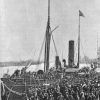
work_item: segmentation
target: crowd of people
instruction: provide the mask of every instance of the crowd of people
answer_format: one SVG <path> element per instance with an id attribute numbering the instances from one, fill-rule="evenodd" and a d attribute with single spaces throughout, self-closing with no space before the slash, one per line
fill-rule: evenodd
<path id="1" fill-rule="evenodd" d="M 32 77 L 31 83 L 33 80 L 32 86 L 29 88 L 27 88 L 25 94 L 23 94 L 23 97 L 26 97 L 26 100 L 100 100 L 100 84 L 99 75 L 96 73 L 92 71 L 91 71 L 87 74 L 88 73 L 84 73 L 84 75 L 81 75 L 77 73 L 73 73 L 72 75 L 72 73 L 68 75 L 65 74 L 67 73 L 62 72 L 60 73 L 56 71 L 51 70 L 51 71 L 47 73 L 43 73 L 35 74 L 37 73 L 32 74 L 32 75 L 31 79 Z M 29 75 L 28 79 L 25 79 L 29 81 L 30 80 L 29 76 L 30 78 L 31 73 L 24 73 L 26 74 L 21 74 L 24 75 L 28 76 L 28 74 L 30 74 Z M 23 77 L 20 75 L 17 76 L 19 77 Z M 37 83 L 34 82 L 37 81 Z M 17 73 L 18 74 L 18 70 Z"/>
<path id="2" fill-rule="evenodd" d="M 81 75 L 81 77 L 77 76 L 78 77 L 74 76 L 74 75 L 69 78 L 66 77 L 66 74 L 63 78 L 56 82 L 52 84 L 45 84 L 41 86 L 31 88 L 30 90 L 29 88 L 27 95 L 29 92 L 28 98 L 29 96 L 29 100 L 100 100 L 100 86 L 99 81 L 97 77 L 93 78 L 92 78 L 85 76 L 82 77 Z"/>
<path id="3" fill-rule="evenodd" d="M 92 86 L 90 87 L 84 85 L 83 87 L 74 85 L 72 85 L 69 87 L 68 87 L 64 85 L 62 87 L 62 85 L 56 88 L 51 87 L 46 89 L 47 90 L 39 89 L 41 88 L 37 89 L 37 93 L 36 91 L 35 94 L 30 97 L 30 100 L 99 100 L 100 96 L 100 91 Z M 94 90 L 92 91 L 91 89 L 93 88 Z"/>

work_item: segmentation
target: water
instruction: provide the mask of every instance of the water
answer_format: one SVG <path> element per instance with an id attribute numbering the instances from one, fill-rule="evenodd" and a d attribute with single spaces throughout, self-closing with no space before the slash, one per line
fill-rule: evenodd
<path id="1" fill-rule="evenodd" d="M 0 67 L 0 78 L 3 77 L 4 74 L 7 73 L 11 75 L 13 74 L 16 69 L 17 69 L 21 70 L 24 66 L 11 66 L 7 67 Z M 29 72 L 28 71 L 32 72 L 35 71 L 35 72 L 39 70 L 44 70 L 44 64 L 43 63 L 39 65 L 32 65 L 25 71 Z M 80 67 L 81 68 L 85 66 L 86 66 L 90 67 L 89 63 L 88 65 L 86 64 L 81 64 Z M 54 67 L 54 63 L 50 63 L 50 68 Z M 100 69 L 96 70 L 100 72 Z"/>
<path id="2" fill-rule="evenodd" d="M 3 77 L 4 74 L 7 73 L 10 75 L 12 75 L 16 69 L 19 69 L 20 70 L 24 67 L 26 66 L 10 66 L 8 67 L 0 67 L 0 78 Z M 35 72 L 39 70 L 44 70 L 44 64 L 42 63 L 43 64 L 36 65 L 32 65 L 29 67 L 28 68 L 26 71 L 29 72 L 30 71 L 31 72 L 35 71 Z M 54 67 L 54 63 L 51 63 L 50 66 L 50 68 Z"/>

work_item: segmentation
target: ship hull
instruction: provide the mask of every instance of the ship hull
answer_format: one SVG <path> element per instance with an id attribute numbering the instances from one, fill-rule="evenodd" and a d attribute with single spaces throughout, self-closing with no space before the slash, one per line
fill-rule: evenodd
<path id="1" fill-rule="evenodd" d="M 5 78 L 0 79 L 2 80 L 4 85 L 5 93 L 2 97 L 4 98 L 7 98 L 7 100 L 26 100 L 28 96 L 26 94 L 28 93 L 24 93 L 32 86 L 28 85 L 24 84 L 26 83 L 19 82 L 15 82 L 19 80 L 17 79 L 13 80 L 13 82 L 11 79 Z M 5 96 L 6 97 L 4 97 L 4 96 Z"/>

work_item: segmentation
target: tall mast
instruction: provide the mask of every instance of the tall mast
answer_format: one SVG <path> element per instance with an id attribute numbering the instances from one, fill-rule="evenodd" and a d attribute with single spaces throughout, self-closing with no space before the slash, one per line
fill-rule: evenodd
<path id="1" fill-rule="evenodd" d="M 80 15 L 79 17 L 79 25 L 78 38 L 78 61 L 77 65 L 79 68 L 80 60 Z"/>
<path id="2" fill-rule="evenodd" d="M 98 62 L 99 56 L 98 55 L 99 51 L 98 50 L 98 32 L 97 34 L 97 64 Z"/>
<path id="3" fill-rule="evenodd" d="M 97 34 L 97 59 L 98 57 L 98 32 Z"/>
<path id="4" fill-rule="evenodd" d="M 48 19 L 50 25 L 50 0 L 48 0 Z"/>
<path id="5" fill-rule="evenodd" d="M 45 38 L 46 36 L 45 43 L 45 49 L 44 62 L 44 70 L 45 72 L 48 71 L 49 67 L 49 62 L 50 48 L 50 43 L 51 37 L 51 33 L 50 20 L 50 0 L 48 0 L 48 18 L 47 23 L 46 34 Z"/>

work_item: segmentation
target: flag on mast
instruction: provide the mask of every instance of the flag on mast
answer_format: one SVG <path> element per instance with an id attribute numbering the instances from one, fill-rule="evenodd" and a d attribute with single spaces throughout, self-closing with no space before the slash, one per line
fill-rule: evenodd
<path id="1" fill-rule="evenodd" d="M 79 16 L 85 17 L 83 13 L 81 13 L 83 12 L 79 10 Z"/>

